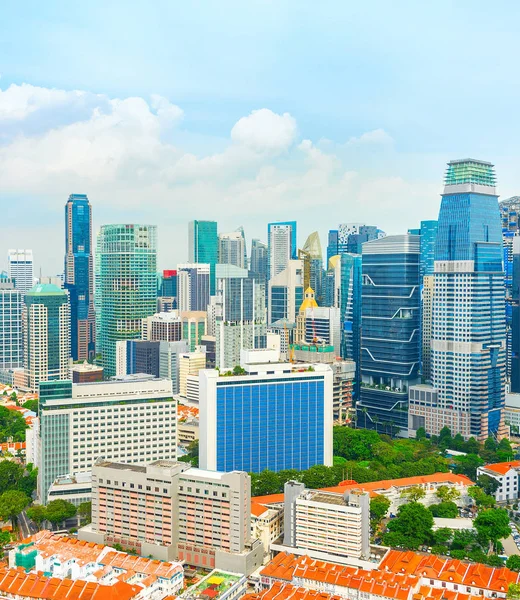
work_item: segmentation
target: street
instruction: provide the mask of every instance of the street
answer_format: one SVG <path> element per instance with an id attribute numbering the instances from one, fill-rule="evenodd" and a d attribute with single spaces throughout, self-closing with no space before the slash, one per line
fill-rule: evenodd
<path id="1" fill-rule="evenodd" d="M 36 533 L 37 533 L 38 529 L 33 522 L 29 519 L 24 510 L 18 517 L 18 521 L 22 535 L 23 539 L 27 538 Z"/>
<path id="2" fill-rule="evenodd" d="M 501 541 L 504 547 L 504 554 L 508 556 L 514 555 L 515 554 L 519 556 L 520 552 L 512 536 L 510 535 L 509 537 Z"/>

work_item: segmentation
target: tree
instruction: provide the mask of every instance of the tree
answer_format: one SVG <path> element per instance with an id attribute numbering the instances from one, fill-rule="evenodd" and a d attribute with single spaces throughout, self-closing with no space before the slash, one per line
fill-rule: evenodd
<path id="1" fill-rule="evenodd" d="M 484 461 L 476 454 L 469 454 L 465 456 L 460 456 L 456 457 L 455 461 L 455 465 L 454 472 L 458 474 L 462 474 L 468 476 L 473 482 L 476 478 L 476 471 L 478 467 L 483 465 Z"/>
<path id="2" fill-rule="evenodd" d="M 439 528 L 433 532 L 433 540 L 435 544 L 440 545 L 445 544 L 451 539 L 453 535 L 453 531 L 448 528 Z"/>
<path id="3" fill-rule="evenodd" d="M 427 436 L 426 431 L 424 427 L 419 427 L 416 432 L 416 439 L 419 440 L 426 439 Z"/>
<path id="4" fill-rule="evenodd" d="M 380 495 L 377 495 L 370 499 L 370 514 L 371 518 L 379 522 L 385 517 L 391 504 L 390 500 L 384 496 Z"/>
<path id="5" fill-rule="evenodd" d="M 503 560 L 496 554 L 489 554 L 486 558 L 486 564 L 493 567 L 503 567 L 504 565 Z"/>
<path id="6" fill-rule="evenodd" d="M 19 482 L 23 475 L 24 470 L 22 466 L 12 461 L 5 460 L 0 462 L 0 494 L 11 489 L 14 489 L 18 486 Z"/>
<path id="7" fill-rule="evenodd" d="M 477 543 L 477 533 L 473 530 L 470 529 L 466 530 L 455 530 L 453 533 L 453 540 L 450 548 L 457 550 L 459 549 L 465 551 Z"/>
<path id="8" fill-rule="evenodd" d="M 493 496 L 496 492 L 500 485 L 500 484 L 497 480 L 490 476 L 483 474 L 478 477 L 477 482 L 477 486 L 481 488 L 485 494 Z"/>
<path id="9" fill-rule="evenodd" d="M 25 402 L 22 406 L 22 407 L 35 413 L 38 414 L 39 401 L 36 399 L 30 399 Z"/>
<path id="10" fill-rule="evenodd" d="M 13 441 L 18 442 L 25 441 L 25 431 L 28 427 L 23 416 L 17 411 L 7 409 L 5 406 L 0 406 L 0 442 L 7 442 L 11 437 Z"/>
<path id="11" fill-rule="evenodd" d="M 67 519 L 75 516 L 77 512 L 76 507 L 72 503 L 59 499 L 49 502 L 46 508 L 46 519 L 56 526 L 56 525 L 61 523 Z"/>
<path id="12" fill-rule="evenodd" d="M 400 507 L 396 518 L 390 521 L 388 525 L 388 530 L 391 535 L 387 534 L 384 537 L 384 543 L 390 545 L 396 545 L 413 550 L 424 544 L 429 543 L 432 537 L 433 515 L 422 504 L 415 502 L 411 502 Z"/>
<path id="13" fill-rule="evenodd" d="M 38 526 L 39 530 L 46 518 L 46 508 L 42 505 L 35 505 L 27 509 L 26 513 L 29 519 L 30 519 Z"/>
<path id="14" fill-rule="evenodd" d="M 91 523 L 91 517 L 92 503 L 89 501 L 86 502 L 83 502 L 79 504 L 77 512 L 81 520 L 84 525 Z"/>
<path id="15" fill-rule="evenodd" d="M 437 496 L 441 502 L 441 503 L 446 502 L 452 502 L 460 497 L 460 492 L 454 487 L 446 485 L 442 485 L 437 488 L 436 493 Z"/>
<path id="16" fill-rule="evenodd" d="M 509 524 L 509 517 L 506 509 L 489 509 L 481 511 L 478 516 L 474 519 L 474 526 L 477 531 L 479 536 L 484 540 L 489 541 L 491 551 L 491 546 L 496 548 L 500 539 L 504 539 L 510 535 L 511 531 Z"/>
<path id="17" fill-rule="evenodd" d="M 447 448 L 450 446 L 452 440 L 452 436 L 451 431 L 447 426 L 444 426 L 439 433 L 439 437 L 438 440 L 439 446 L 441 446 Z"/>
<path id="18" fill-rule="evenodd" d="M 402 491 L 401 498 L 406 498 L 410 502 L 416 503 L 421 499 L 425 497 L 426 493 L 422 486 L 416 485 L 418 486 L 412 486 Z"/>
<path id="19" fill-rule="evenodd" d="M 514 571 L 520 571 L 520 556 L 518 555 L 512 554 L 514 555 L 509 556 L 506 562 L 506 567 Z"/>
<path id="20" fill-rule="evenodd" d="M 482 508 L 492 508 L 495 504 L 495 498 L 491 496 L 486 494 L 479 486 L 471 486 L 468 490 L 469 494 L 474 500 L 477 507 Z"/>
<path id="21" fill-rule="evenodd" d="M 441 502 L 441 503 L 428 506 L 428 509 L 434 517 L 445 518 L 456 518 L 458 515 L 458 509 L 457 505 L 453 502 Z"/>
<path id="22" fill-rule="evenodd" d="M 518 600 L 520 597 L 520 584 L 512 583 L 508 586 L 507 598 L 513 600 Z"/>
<path id="23" fill-rule="evenodd" d="M 13 524 L 13 528 L 17 523 L 17 517 L 30 503 L 30 499 L 22 492 L 15 490 L 9 490 L 0 495 L 0 517 L 2 520 L 6 520 L 10 519 Z"/>
<path id="24" fill-rule="evenodd" d="M 252 482 L 251 480 L 252 494 L 254 496 L 259 496 L 268 495 L 281 492 L 280 480 L 277 473 L 269 470 L 265 470 L 258 474 L 251 474 Z"/>

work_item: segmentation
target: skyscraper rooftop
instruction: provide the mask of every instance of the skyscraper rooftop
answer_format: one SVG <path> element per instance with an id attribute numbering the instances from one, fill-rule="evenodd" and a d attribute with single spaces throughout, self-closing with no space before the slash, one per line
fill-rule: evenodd
<path id="1" fill-rule="evenodd" d="M 448 163 L 444 182 L 445 186 L 467 184 L 474 184 L 494 187 L 496 184 L 496 178 L 494 170 L 494 165 L 488 162 L 468 158 L 466 159 L 453 160 Z"/>

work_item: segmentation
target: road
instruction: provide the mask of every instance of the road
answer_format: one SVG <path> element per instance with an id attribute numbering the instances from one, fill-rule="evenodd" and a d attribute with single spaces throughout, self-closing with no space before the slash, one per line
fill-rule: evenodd
<path id="1" fill-rule="evenodd" d="M 36 533 L 38 530 L 34 523 L 29 519 L 24 511 L 19 515 L 18 520 L 23 539 L 27 538 Z"/>
<path id="2" fill-rule="evenodd" d="M 508 538 L 502 541 L 502 543 L 504 547 L 504 552 L 507 556 L 514 555 L 512 554 L 520 555 L 520 552 L 512 536 L 509 536 Z"/>

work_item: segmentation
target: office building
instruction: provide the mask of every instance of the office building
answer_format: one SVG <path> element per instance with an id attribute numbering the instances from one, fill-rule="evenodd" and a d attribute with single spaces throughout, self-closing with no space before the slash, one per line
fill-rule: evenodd
<path id="1" fill-rule="evenodd" d="M 57 477 L 90 470 L 98 458 L 136 464 L 160 460 L 176 460 L 176 429 L 177 409 L 176 402 L 172 397 L 171 381 L 150 376 L 134 375 L 110 381 L 85 384 L 74 384 L 70 381 L 56 381 L 40 383 L 39 436 L 40 461 L 38 468 L 38 499 L 46 505 L 48 499 L 48 490 Z"/>
<path id="2" fill-rule="evenodd" d="M 163 341 L 159 342 L 159 377 L 170 379 L 172 383 L 172 390 L 173 394 L 179 394 L 180 388 L 180 355 L 185 354 L 189 352 L 188 343 L 184 340 L 180 341 L 170 342 Z"/>
<path id="3" fill-rule="evenodd" d="M 150 341 L 178 341 L 182 339 L 182 319 L 177 311 L 156 313 L 142 320 L 142 339 Z"/>
<path id="4" fill-rule="evenodd" d="M 363 276 L 362 295 L 361 382 L 360 398 L 355 406 L 359 418 L 361 412 L 368 414 L 368 428 L 406 435 L 408 430 L 408 387 L 420 382 L 419 374 L 420 328 L 420 236 L 406 234 L 386 237 L 363 244 L 362 263 Z"/>
<path id="5" fill-rule="evenodd" d="M 306 308 L 304 312 L 305 326 L 305 342 L 324 343 L 330 345 L 334 348 L 334 353 L 335 357 L 341 357 L 341 338 L 340 309 L 332 307 L 318 307 L 314 308 Z"/>
<path id="6" fill-rule="evenodd" d="M 323 256 L 318 232 L 316 231 L 309 235 L 302 249 L 298 251 L 299 256 L 304 262 L 304 284 L 305 288 L 310 287 L 314 290 L 317 302 L 320 306 L 323 305 L 324 300 L 323 279 L 324 275 L 323 270 Z"/>
<path id="7" fill-rule="evenodd" d="M 185 463 L 168 460 L 158 460 L 142 466 L 100 460 L 94 465 L 92 481 L 92 524 L 80 530 L 79 537 L 89 542 L 119 544 L 125 547 L 140 548 L 140 555 L 150 555 L 161 560 L 177 559 L 193 566 L 206 569 L 219 568 L 249 574 L 263 562 L 261 544 L 257 541 L 251 542 L 250 507 L 250 478 L 247 473 L 234 471 L 227 473 L 191 468 Z"/>
<path id="8" fill-rule="evenodd" d="M 419 234 L 421 236 L 420 245 L 421 260 L 420 267 L 420 275 L 422 279 L 426 276 L 433 275 L 434 271 L 435 251 L 438 227 L 438 221 L 434 220 L 428 220 L 426 221 L 421 221 L 421 224 Z"/>
<path id="9" fill-rule="evenodd" d="M 189 264 L 179 264 L 177 267 L 178 306 L 180 311 L 206 311 L 210 300 L 210 277 L 215 277 L 215 265 L 191 263 Z M 213 286 L 212 294 L 215 294 Z"/>
<path id="10" fill-rule="evenodd" d="M 421 301 L 421 372 L 422 378 L 430 384 L 432 375 L 432 362 L 431 358 L 432 348 L 432 327 L 433 307 L 434 285 L 434 275 L 425 275 L 422 280 Z"/>
<path id="11" fill-rule="evenodd" d="M 221 264 L 234 265 L 241 268 L 247 268 L 247 258 L 243 230 L 227 233 L 219 234 L 219 252 L 218 263 Z"/>
<path id="12" fill-rule="evenodd" d="M 288 264 L 286 269 L 271 277 L 268 284 L 268 323 L 271 324 L 284 319 L 295 324 L 298 312 L 304 298 L 303 265 L 303 260 L 289 260 Z"/>
<path id="13" fill-rule="evenodd" d="M 264 243 L 257 239 L 252 239 L 251 246 L 250 266 L 250 270 L 257 281 L 266 285 L 268 273 L 268 246 Z"/>
<path id="14" fill-rule="evenodd" d="M 14 287 L 23 295 L 27 292 L 34 286 L 33 263 L 33 255 L 32 250 L 26 249 L 10 249 L 8 252 L 8 276 L 14 284 Z"/>
<path id="15" fill-rule="evenodd" d="M 362 246 L 365 242 L 379 239 L 387 235 L 375 226 L 371 226 L 361 223 L 345 223 L 338 226 L 338 254 L 342 254 L 346 253 L 353 254 L 362 254 Z"/>
<path id="16" fill-rule="evenodd" d="M 338 240 L 339 232 L 336 228 L 336 230 L 329 230 L 328 234 L 327 255 L 327 267 L 330 260 L 333 256 L 339 255 L 338 248 Z"/>
<path id="17" fill-rule="evenodd" d="M 185 352 L 187 353 L 180 354 L 178 358 L 179 362 L 179 393 L 181 396 L 186 398 L 188 394 L 188 380 L 189 376 L 198 376 L 199 371 L 206 368 L 206 357 L 204 352 Z"/>
<path id="18" fill-rule="evenodd" d="M 160 292 L 160 297 L 170 297 L 177 298 L 177 270 L 163 270 L 162 277 Z"/>
<path id="19" fill-rule="evenodd" d="M 181 311 L 182 329 L 182 339 L 187 341 L 189 350 L 190 352 L 194 352 L 197 346 L 201 345 L 202 338 L 207 332 L 207 313 L 203 311 Z"/>
<path id="20" fill-rule="evenodd" d="M 202 468 L 227 471 L 235 469 L 258 473 L 266 469 L 277 471 L 288 469 L 304 470 L 319 464 L 332 465 L 332 400 L 333 374 L 329 366 L 322 364 L 310 365 L 278 363 L 278 353 L 271 350 L 242 351 L 242 367 L 245 373 L 237 376 L 220 374 L 218 370 L 200 370 L 199 375 L 200 397 L 200 439 L 199 460 Z"/>
<path id="21" fill-rule="evenodd" d="M 156 226 L 129 224 L 127 225 L 105 225 L 101 227 L 97 240 L 96 267 L 96 349 L 100 357 L 100 364 L 104 367 L 106 376 L 110 377 L 116 373 L 116 343 L 120 340 L 141 339 L 142 319 L 155 313 L 157 300 L 157 235 Z"/>
<path id="22" fill-rule="evenodd" d="M 325 555 L 368 559 L 370 555 L 370 493 L 355 489 L 342 493 L 338 493 L 306 489 L 304 484 L 289 480 L 284 487 L 284 546 L 311 553 L 320 553 Z"/>
<path id="23" fill-rule="evenodd" d="M 47 381 L 68 379 L 71 364 L 70 355 L 70 310 L 67 293 L 58 287 L 48 284 L 38 284 L 25 294 L 22 318 L 24 339 L 24 359 L 25 381 L 27 388 L 37 393 L 39 384 Z"/>
<path id="24" fill-rule="evenodd" d="M 338 280 L 337 273 L 339 269 L 339 288 L 336 292 L 340 300 L 333 305 L 340 307 L 341 339 L 341 356 L 345 359 L 355 362 L 356 370 L 354 388 L 354 398 L 357 402 L 360 396 L 361 374 L 361 329 L 362 307 L 362 256 L 358 254 L 343 253 L 339 260 L 339 264 L 334 271 L 334 282 Z"/>
<path id="25" fill-rule="evenodd" d="M 355 417 L 354 402 L 354 388 L 356 372 L 356 362 L 349 360 L 340 360 L 336 359 L 331 365 L 333 372 L 333 410 L 334 422 L 339 424 L 348 423 Z"/>
<path id="26" fill-rule="evenodd" d="M 334 307 L 341 307 L 341 255 L 332 256 L 329 261 L 325 279 L 325 306 Z"/>
<path id="27" fill-rule="evenodd" d="M 270 279 L 287 269 L 290 259 L 297 259 L 297 226 L 295 221 L 289 222 L 268 223 L 268 278 Z"/>
<path id="28" fill-rule="evenodd" d="M 94 269 L 92 249 L 92 215 L 91 206 L 86 195 L 82 194 L 71 194 L 65 206 L 65 249 L 64 272 L 64 287 L 69 293 L 71 324 L 71 354 L 74 361 L 93 360 L 95 355 L 95 324 L 94 301 Z"/>
<path id="29" fill-rule="evenodd" d="M 6 277 L 0 278 L 0 371 L 4 371 L 23 367 L 23 345 L 22 322 L 22 299 L 21 292 L 14 288 L 14 282 Z"/>
<path id="30" fill-rule="evenodd" d="M 95 383 L 93 382 L 103 381 L 103 367 L 89 363 L 85 361 L 83 363 L 73 364 L 71 368 L 72 383 Z"/>
<path id="31" fill-rule="evenodd" d="M 512 261 L 513 265 L 512 273 L 511 308 L 511 391 L 520 394 L 520 238 L 518 235 L 513 242 L 513 257 Z"/>
<path id="32" fill-rule="evenodd" d="M 215 266 L 218 261 L 218 254 L 219 246 L 217 230 L 217 223 L 214 221 L 205 221 L 195 220 L 189 223 L 189 262 L 199 264 L 208 264 L 210 269 L 209 295 L 214 295 L 215 291 Z M 207 302 L 203 308 L 186 308 L 182 307 L 181 310 L 206 310 Z"/>
<path id="33" fill-rule="evenodd" d="M 502 413 L 505 396 L 505 365 L 506 357 L 505 306 L 502 235 L 493 164 L 464 158 L 448 163 L 440 211 L 435 258 L 434 289 L 432 316 L 432 391 L 421 390 L 431 404 L 427 405 L 416 395 L 410 406 L 412 431 L 422 426 L 430 433 L 437 434 L 443 426 L 448 426 L 454 434 L 461 433 L 465 438 L 474 437 L 483 441 L 490 435 L 502 435 L 504 431 Z"/>

